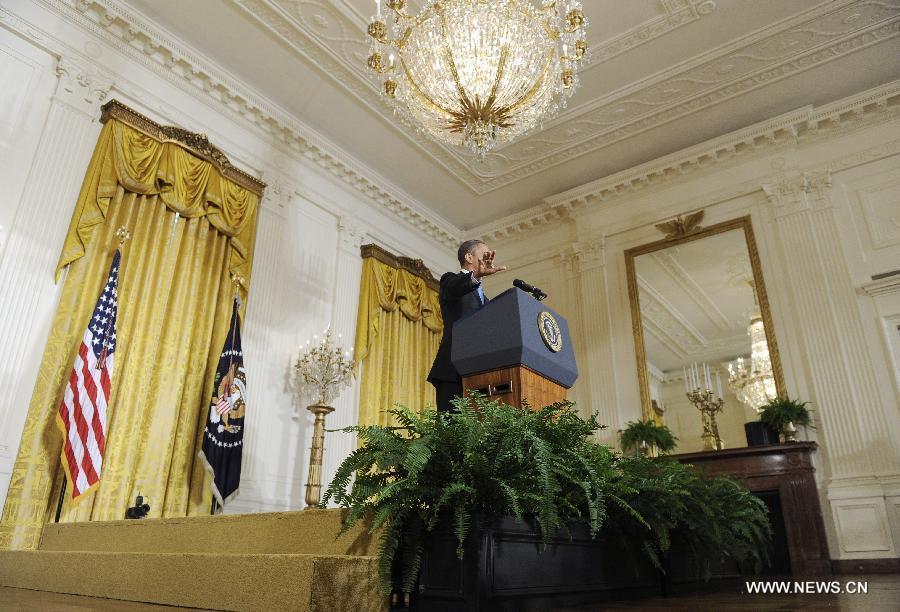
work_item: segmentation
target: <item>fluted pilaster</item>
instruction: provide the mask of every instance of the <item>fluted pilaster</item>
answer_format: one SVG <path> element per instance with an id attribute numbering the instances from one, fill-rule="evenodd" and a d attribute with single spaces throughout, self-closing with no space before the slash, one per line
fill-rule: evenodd
<path id="1" fill-rule="evenodd" d="M 0 395 L 0 418 L 5 439 L 0 441 L 9 450 L 0 459 L 0 471 L 7 471 L 21 435 L 21 424 L 25 418 L 58 297 L 59 287 L 54 284 L 54 269 L 77 196 L 99 132 L 99 105 L 106 97 L 112 85 L 109 80 L 99 77 L 93 69 L 63 58 L 57 63 L 58 82 L 13 222 L 7 233 L 7 242 L 0 265 L 0 304 L 4 305 L 0 315 L 0 374 L 6 382 L 6 391 Z M 42 521 L 45 506 L 26 508 L 17 501 L 17 521 L 27 530 L 29 524 Z M 8 534 L 0 531 L 0 545 L 29 546 L 35 536 L 31 533 Z M 16 468 L 13 469 L 9 494 L 13 499 L 17 493 Z M 20 455 L 15 463 L 50 460 L 34 456 L 24 457 Z"/>
<path id="2" fill-rule="evenodd" d="M 336 255 L 335 277 L 332 313 L 332 327 L 335 335 L 340 334 L 340 344 L 348 350 L 354 344 L 362 267 L 360 248 L 366 239 L 366 231 L 351 218 L 344 216 L 338 219 L 338 243 Z M 356 439 L 355 435 L 334 431 L 326 433 L 323 470 L 323 485 L 330 483 L 338 466 L 355 449 Z M 332 403 L 336 411 L 328 417 L 327 429 L 335 429 L 357 424 L 358 420 L 359 378 Z"/>
<path id="3" fill-rule="evenodd" d="M 789 178 L 763 187 L 773 208 L 776 226 L 797 311 L 807 368 L 815 395 L 815 418 L 820 424 L 818 434 L 824 441 L 830 460 L 832 475 L 835 479 L 896 472 L 900 461 L 890 437 L 892 433 L 876 385 L 876 377 L 865 341 L 864 329 L 851 276 L 843 252 L 832 200 L 830 175 L 824 174 Z"/>
<path id="4" fill-rule="evenodd" d="M 580 296 L 579 303 L 581 330 L 575 333 L 583 338 L 607 339 L 611 336 L 605 265 L 605 240 L 597 240 L 574 244 L 572 253 L 577 263 L 579 281 L 575 290 Z M 579 363 L 580 381 L 579 400 L 586 403 L 589 412 L 597 412 L 601 423 L 610 426 L 599 434 L 599 439 L 606 444 L 615 444 L 615 431 L 619 421 L 615 390 L 614 368 L 609 342 L 582 342 L 582 351 Z"/>

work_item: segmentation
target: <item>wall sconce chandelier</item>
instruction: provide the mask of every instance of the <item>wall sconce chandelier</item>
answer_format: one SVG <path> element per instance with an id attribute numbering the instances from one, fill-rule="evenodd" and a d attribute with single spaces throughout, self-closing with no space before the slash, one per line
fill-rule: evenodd
<path id="1" fill-rule="evenodd" d="M 465 146 L 481 159 L 500 142 L 509 142 L 565 107 L 566 100 L 578 86 L 577 68 L 587 53 L 585 30 L 588 24 L 578 0 L 431 0 L 415 15 L 408 14 L 406 0 L 376 0 L 376 12 L 367 29 L 372 44 L 367 66 L 381 79 L 382 93 L 391 100 L 397 114 L 439 142 L 454 146 Z M 382 2 L 390 16 L 382 16 Z"/>

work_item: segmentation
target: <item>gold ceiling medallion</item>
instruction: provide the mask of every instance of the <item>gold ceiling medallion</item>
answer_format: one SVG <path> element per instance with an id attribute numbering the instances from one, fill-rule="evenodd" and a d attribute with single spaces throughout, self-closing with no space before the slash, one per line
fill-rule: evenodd
<path id="1" fill-rule="evenodd" d="M 466 147 L 480 159 L 499 144 L 512 141 L 559 111 L 579 85 L 577 68 L 586 57 L 588 47 L 584 36 L 588 21 L 578 0 L 431 0 L 414 16 L 406 12 L 406 0 L 386 0 L 387 16 L 382 15 L 383 0 L 376 0 L 376 13 L 366 28 L 372 45 L 366 64 L 381 82 L 379 86 L 403 120 L 443 144 Z"/>
<path id="2" fill-rule="evenodd" d="M 703 229 L 700 224 L 704 217 L 704 210 L 699 211 L 685 216 L 680 216 L 675 219 L 655 225 L 656 229 L 664 233 L 667 239 L 679 238 L 699 231 Z"/>

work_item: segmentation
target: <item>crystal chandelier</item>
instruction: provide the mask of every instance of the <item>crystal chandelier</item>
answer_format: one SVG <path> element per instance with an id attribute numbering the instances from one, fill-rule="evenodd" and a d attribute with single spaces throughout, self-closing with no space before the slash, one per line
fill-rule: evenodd
<path id="1" fill-rule="evenodd" d="M 587 21 L 577 0 L 431 0 L 414 16 L 406 11 L 407 0 L 386 0 L 389 17 L 382 16 L 382 0 L 376 0 L 376 12 L 367 28 L 372 44 L 367 66 L 382 80 L 382 93 L 390 99 L 398 115 L 443 144 L 466 147 L 481 159 L 499 142 L 509 142 L 559 110 L 578 85 L 577 68 L 588 50 L 584 35 Z"/>
<path id="2" fill-rule="evenodd" d="M 734 362 L 728 364 L 729 378 L 729 387 L 735 394 L 739 401 L 759 411 L 761 407 L 777 396 L 763 319 L 756 312 L 751 318 L 748 331 L 751 341 L 751 354 L 749 364 L 746 364 L 744 358 L 740 357 Z"/>

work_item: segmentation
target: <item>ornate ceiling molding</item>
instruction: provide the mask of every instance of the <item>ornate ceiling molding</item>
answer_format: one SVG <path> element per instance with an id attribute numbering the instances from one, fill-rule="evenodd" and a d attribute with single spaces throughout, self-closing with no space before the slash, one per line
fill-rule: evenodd
<path id="1" fill-rule="evenodd" d="M 500 240 L 545 227 L 589 208 L 613 203 L 619 197 L 641 190 L 657 190 L 692 173 L 711 167 L 740 163 L 755 156 L 767 155 L 780 149 L 831 139 L 862 128 L 900 118 L 900 80 L 816 108 L 808 106 L 710 140 L 641 165 L 545 199 L 541 204 L 474 229 L 470 232 L 487 240 Z M 896 141 L 832 160 L 815 171 L 829 170 L 835 172 L 894 154 L 900 148 Z M 728 191 L 734 196 L 759 189 L 758 183 L 748 184 Z M 702 208 L 700 203 L 689 208 Z"/>
<path id="2" fill-rule="evenodd" d="M 252 89 L 226 74 L 209 60 L 193 52 L 185 45 L 152 28 L 132 10 L 113 0 L 36 0 L 58 15 L 93 35 L 193 96 L 201 94 L 204 100 L 218 104 L 224 114 L 248 123 L 279 141 L 302 158 L 309 160 L 400 219 L 449 248 L 456 248 L 458 241 L 458 230 L 450 224 L 437 220 L 410 196 L 374 177 L 361 162 L 352 159 L 286 112 L 252 93 Z M 0 7 L 0 19 L 14 27 L 18 26 L 24 36 L 44 41 L 55 41 L 54 37 L 10 12 L 6 7 Z"/>
<path id="3" fill-rule="evenodd" d="M 678 119 L 815 67 L 900 34 L 900 4 L 890 5 L 879 2 L 860 2 L 834 10 L 833 5 L 821 5 L 801 15 L 804 19 L 793 18 L 770 26 L 725 47 L 712 50 L 620 91 L 559 116 L 541 132 L 502 148 L 487 158 L 493 175 L 477 185 L 477 193 L 486 193 L 578 157 L 591 153 Z"/>
<path id="4" fill-rule="evenodd" d="M 329 0 L 233 0 L 236 4 L 290 46 L 299 54 L 319 67 L 340 86 L 377 113 L 386 124 L 395 129 L 399 126 L 392 108 L 383 98 L 365 70 L 368 47 L 364 34 L 367 21 L 344 1 Z M 592 48 L 584 69 L 599 65 L 612 58 L 713 13 L 717 4 L 712 0 L 661 0 L 665 13 L 601 43 Z M 417 135 L 412 127 L 406 126 L 398 130 L 407 140 L 427 154 L 476 193 L 487 193 L 478 186 L 494 173 L 485 173 L 486 167 L 476 164 L 464 153 Z"/>
<path id="5" fill-rule="evenodd" d="M 676 29 L 694 22 L 713 13 L 716 8 L 716 2 L 712 0 L 661 0 L 660 4 L 666 13 L 651 19 L 613 37 L 591 46 L 588 57 L 584 64 L 583 70 L 599 65 L 623 53 L 660 37 Z"/>
<path id="6" fill-rule="evenodd" d="M 402 133 L 476 194 L 484 194 L 574 158 L 585 155 L 677 119 L 900 34 L 900 3 L 871 0 L 841 0 L 822 4 L 747 35 L 727 45 L 709 51 L 601 99 L 563 113 L 543 130 L 493 152 L 483 164 L 475 165 L 465 154 L 415 135 L 412 130 L 400 128 Z M 392 127 L 398 125 L 391 111 L 363 70 L 367 51 L 360 16 L 323 0 L 235 0 L 243 9 L 308 60 L 319 66 L 344 88 L 375 111 Z M 599 45 L 594 62 L 599 62 L 662 35 L 715 9 L 714 3 L 680 0 L 662 2 L 667 14 Z"/>

